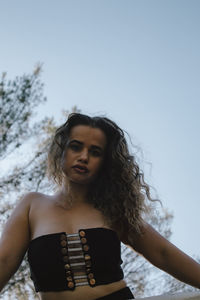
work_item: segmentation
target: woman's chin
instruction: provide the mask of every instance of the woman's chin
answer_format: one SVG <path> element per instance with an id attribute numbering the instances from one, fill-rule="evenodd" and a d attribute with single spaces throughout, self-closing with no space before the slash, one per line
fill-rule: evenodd
<path id="1" fill-rule="evenodd" d="M 88 179 L 90 178 L 85 179 L 81 178 L 82 179 L 78 178 L 70 178 L 69 181 L 75 184 L 84 185 L 88 185 L 94 180 Z"/>

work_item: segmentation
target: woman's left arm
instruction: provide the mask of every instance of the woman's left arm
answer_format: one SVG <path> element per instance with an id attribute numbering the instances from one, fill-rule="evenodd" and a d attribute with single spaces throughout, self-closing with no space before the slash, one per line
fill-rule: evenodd
<path id="1" fill-rule="evenodd" d="M 150 262 L 157 267 L 168 273 L 181 281 L 200 289 L 200 265 L 194 260 L 179 249 L 162 236 L 148 224 L 145 222 L 142 230 L 143 234 L 139 235 L 134 233 L 131 237 L 131 243 L 129 240 L 126 244 L 142 255 Z"/>

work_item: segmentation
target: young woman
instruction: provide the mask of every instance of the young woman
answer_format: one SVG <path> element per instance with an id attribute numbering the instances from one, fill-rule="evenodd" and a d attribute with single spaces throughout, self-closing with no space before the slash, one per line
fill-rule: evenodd
<path id="1" fill-rule="evenodd" d="M 54 180 L 58 187 L 54 195 L 46 195 L 35 192 L 27 194 L 15 209 L 6 225 L 2 235 L 0 246 L 0 286 L 1 290 L 18 268 L 27 250 L 32 279 L 36 289 L 42 300 L 107 300 L 134 299 L 133 295 L 126 285 L 121 265 L 120 241 L 124 243 L 142 255 L 154 265 L 182 281 L 200 289 L 200 265 L 169 242 L 142 219 L 141 214 L 146 209 L 145 197 L 151 200 L 148 186 L 143 179 L 143 175 L 133 157 L 129 153 L 123 131 L 112 121 L 104 117 L 91 117 L 73 112 L 68 119 L 56 132 L 49 150 L 48 163 L 49 174 Z"/>

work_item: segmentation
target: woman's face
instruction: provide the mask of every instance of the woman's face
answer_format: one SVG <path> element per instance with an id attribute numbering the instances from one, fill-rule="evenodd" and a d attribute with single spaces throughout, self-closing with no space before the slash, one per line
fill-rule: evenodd
<path id="1" fill-rule="evenodd" d="M 106 137 L 104 133 L 101 129 L 97 128 L 93 128 L 87 125 L 77 125 L 71 128 L 68 142 L 67 142 L 62 161 L 62 169 L 67 178 L 71 181 L 82 184 L 87 184 L 93 181 L 96 177 L 103 163 L 105 153 L 106 143 Z"/>

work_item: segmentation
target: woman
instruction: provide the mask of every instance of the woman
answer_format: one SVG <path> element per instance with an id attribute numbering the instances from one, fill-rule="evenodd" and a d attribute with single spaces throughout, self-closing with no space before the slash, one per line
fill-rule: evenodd
<path id="1" fill-rule="evenodd" d="M 49 150 L 48 163 L 49 176 L 54 179 L 59 189 L 51 196 L 38 193 L 28 193 L 15 209 L 6 225 L 1 239 L 0 250 L 0 285 L 1 289 L 18 268 L 27 250 L 32 279 L 36 289 L 42 300 L 91 300 L 134 299 L 133 295 L 126 285 L 121 267 L 120 240 L 142 255 L 156 266 L 182 281 L 200 289 L 200 265 L 165 239 L 140 217 L 146 208 L 145 194 L 150 201 L 149 186 L 143 181 L 143 175 L 133 157 L 129 153 L 123 131 L 113 122 L 107 118 L 99 117 L 91 117 L 73 112 L 69 117 L 66 123 L 57 129 Z"/>

